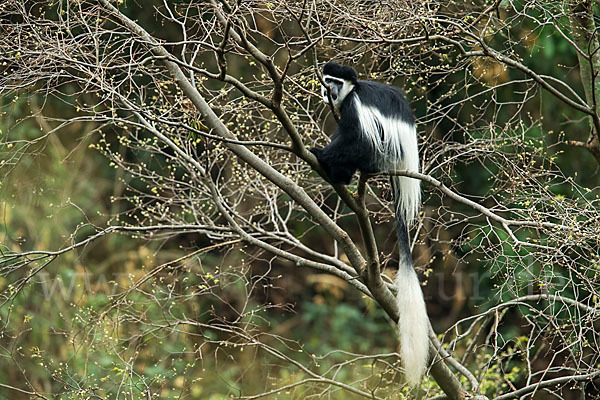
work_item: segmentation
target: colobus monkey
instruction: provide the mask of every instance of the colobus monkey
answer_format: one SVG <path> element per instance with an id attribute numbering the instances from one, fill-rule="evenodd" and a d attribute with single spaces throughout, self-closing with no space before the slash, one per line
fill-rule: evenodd
<path id="1" fill-rule="evenodd" d="M 330 144 L 323 149 L 315 148 L 309 150 L 315 155 L 333 184 L 348 184 L 357 168 L 360 172 L 372 173 L 399 170 L 419 171 L 419 164 L 416 129 L 413 113 L 401 90 L 395 87 L 358 79 L 356 71 L 350 67 L 328 62 L 323 69 L 324 82 L 328 85 L 333 105 L 340 111 L 340 119 Z M 412 386 L 418 384 L 427 367 L 429 346 L 427 313 L 419 281 L 413 267 L 407 227 L 417 215 L 420 202 L 420 180 L 401 176 L 392 176 L 391 181 L 394 194 L 399 252 L 399 268 L 395 281 L 397 292 L 396 299 L 400 315 L 398 323 L 401 351 L 406 380 Z M 326 87 L 322 87 L 322 95 L 325 102 L 329 104 L 329 94 Z"/>

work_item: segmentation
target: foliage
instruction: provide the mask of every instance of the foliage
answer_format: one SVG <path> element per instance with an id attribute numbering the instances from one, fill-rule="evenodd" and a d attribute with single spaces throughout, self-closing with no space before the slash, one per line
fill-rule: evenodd
<path id="1" fill-rule="evenodd" d="M 143 3 L 121 0 L 28 2 L 9 0 L 0 4 L 0 155 L 3 232 L 0 259 L 0 396 L 52 398 L 414 398 L 485 396 L 489 398 L 593 398 L 599 378 L 598 317 L 600 113 L 598 7 L 594 2 L 522 1 L 476 2 L 268 2 L 188 1 Z M 391 320 L 398 314 L 388 300 L 396 259 L 387 176 L 364 177 L 347 187 L 331 187 L 307 147 L 326 143 L 335 123 L 331 110 L 319 100 L 320 66 L 330 58 L 356 67 L 360 76 L 403 87 L 414 108 L 419 128 L 425 201 L 418 225 L 413 228 L 414 253 L 434 328 L 441 344 L 429 378 L 411 392 L 403 383 Z"/>

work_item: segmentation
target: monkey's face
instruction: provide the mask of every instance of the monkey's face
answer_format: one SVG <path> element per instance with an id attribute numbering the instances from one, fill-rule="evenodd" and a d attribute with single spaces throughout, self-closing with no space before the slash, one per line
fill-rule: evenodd
<path id="1" fill-rule="evenodd" d="M 328 75 L 324 75 L 324 80 L 326 84 L 329 88 L 331 98 L 335 107 L 339 107 L 345 98 L 351 91 L 353 89 L 354 85 L 349 81 Z M 328 88 L 326 86 L 322 86 L 321 89 L 322 97 L 325 103 L 329 104 Z"/>

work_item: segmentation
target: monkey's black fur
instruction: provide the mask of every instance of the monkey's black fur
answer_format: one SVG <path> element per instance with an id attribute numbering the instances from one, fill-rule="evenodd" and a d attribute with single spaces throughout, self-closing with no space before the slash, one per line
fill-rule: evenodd
<path id="1" fill-rule="evenodd" d="M 385 172 L 391 170 L 419 171 L 418 143 L 414 116 L 401 90 L 395 87 L 358 79 L 354 69 L 331 62 L 324 66 L 324 79 L 327 86 L 320 90 L 325 103 L 332 103 L 340 110 L 340 119 L 330 144 L 323 149 L 315 148 L 311 149 L 333 184 L 349 184 L 356 169 L 366 173 Z M 429 347 L 429 324 L 426 307 L 418 277 L 414 271 L 407 227 L 417 217 L 420 201 L 420 181 L 411 177 L 391 175 L 390 179 L 394 197 L 399 253 L 399 267 L 394 283 L 396 290 L 396 304 L 398 308 L 398 326 L 402 359 L 407 382 L 413 387 L 419 383 L 427 367 Z"/>
<path id="2" fill-rule="evenodd" d="M 355 83 L 358 78 L 357 72 L 351 67 L 341 65 L 334 62 L 328 62 L 323 69 L 323 74 L 332 76 L 336 77 Z"/>
<path id="3" fill-rule="evenodd" d="M 349 81 L 354 76 L 354 88 L 351 93 L 346 96 L 340 107 L 340 120 L 337 128 L 329 145 L 322 149 L 316 148 L 309 149 L 316 156 L 333 184 L 349 184 L 354 173 L 357 169 L 366 173 L 373 173 L 380 172 L 381 164 L 371 144 L 361 132 L 360 116 L 356 108 L 354 97 L 358 96 L 364 106 L 373 106 L 379 110 L 383 116 L 397 118 L 414 126 L 414 117 L 409 104 L 399 88 L 369 81 L 356 80 L 356 72 L 350 67 L 344 67 L 333 63 L 329 63 L 325 65 L 324 74 L 342 78 Z"/>

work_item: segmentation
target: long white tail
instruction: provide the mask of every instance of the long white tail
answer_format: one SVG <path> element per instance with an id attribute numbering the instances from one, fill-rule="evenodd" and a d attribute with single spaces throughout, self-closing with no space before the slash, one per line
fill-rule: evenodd
<path id="1" fill-rule="evenodd" d="M 394 195 L 397 226 L 399 254 L 399 269 L 394 282 L 398 293 L 396 299 L 399 311 L 398 325 L 401 349 L 401 354 L 407 382 L 412 386 L 418 385 L 427 367 L 429 343 L 428 332 L 429 323 L 423 297 L 418 278 L 414 270 L 407 229 L 417 215 L 420 203 L 420 180 L 403 176 L 392 176 L 391 181 Z M 416 128 L 414 122 L 384 116 L 377 107 L 363 105 L 358 95 L 354 99 L 364 137 L 372 147 L 381 163 L 380 168 L 419 172 L 419 161 Z"/>
<path id="2" fill-rule="evenodd" d="M 400 208 L 400 204 L 396 204 L 396 217 L 399 257 L 399 267 L 395 280 L 395 285 L 397 290 L 396 301 L 399 312 L 398 328 L 399 332 L 402 361 L 407 382 L 412 386 L 418 385 L 427 367 L 429 343 L 428 335 L 429 329 L 429 323 L 425 304 L 418 277 L 413 267 L 412 257 L 406 221 L 407 217 Z M 398 180 L 392 179 L 395 194 L 403 190 L 398 184 Z M 395 195 L 396 203 L 402 200 L 402 196 Z"/>
<path id="3" fill-rule="evenodd" d="M 398 329 L 400 338 L 401 354 L 406 380 L 411 386 L 416 386 L 420 381 L 428 365 L 429 347 L 429 323 L 425 304 L 418 277 L 414 269 L 408 233 L 408 228 L 418 213 L 420 202 L 420 180 L 403 176 L 392 176 L 391 179 L 394 195 L 399 254 L 399 268 L 395 280 L 397 291 L 396 301 L 399 311 Z M 419 171 L 418 151 L 415 125 L 407 124 L 399 130 L 399 134 L 396 139 L 401 149 L 402 158 L 394 166 L 400 170 Z"/>

